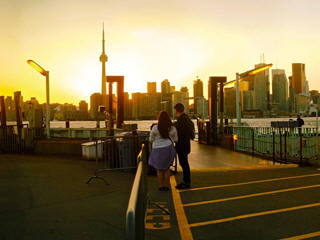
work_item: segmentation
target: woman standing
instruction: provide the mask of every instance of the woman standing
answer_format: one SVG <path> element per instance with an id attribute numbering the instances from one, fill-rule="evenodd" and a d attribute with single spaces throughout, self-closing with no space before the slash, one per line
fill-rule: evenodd
<path id="1" fill-rule="evenodd" d="M 157 174 L 160 187 L 159 188 L 160 191 L 169 191 L 170 166 L 172 166 L 176 154 L 175 149 L 173 143 L 178 141 L 178 137 L 176 128 L 174 127 L 170 118 L 167 112 L 161 111 L 158 116 L 158 124 L 153 126 L 150 135 L 150 140 L 152 143 L 152 151 L 149 160 L 149 165 L 153 166 L 157 170 Z"/>

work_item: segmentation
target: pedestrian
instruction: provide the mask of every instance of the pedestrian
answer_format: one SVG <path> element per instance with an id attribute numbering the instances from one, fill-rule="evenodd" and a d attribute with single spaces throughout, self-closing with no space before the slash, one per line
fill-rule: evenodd
<path id="1" fill-rule="evenodd" d="M 177 130 L 178 134 L 178 141 L 176 145 L 176 150 L 178 155 L 179 161 L 180 164 L 183 170 L 183 181 L 176 186 L 177 189 L 185 189 L 190 188 L 191 183 L 191 179 L 190 168 L 188 161 L 188 154 L 189 154 L 191 150 L 190 142 L 191 138 L 193 140 L 195 136 L 194 128 L 194 124 L 193 123 L 188 116 L 184 112 L 184 105 L 180 103 L 177 103 L 174 107 L 176 116 L 178 117 L 175 126 Z"/>
<path id="2" fill-rule="evenodd" d="M 298 127 L 302 127 L 304 124 L 304 120 L 299 116 L 301 115 L 297 115 L 297 117 Z"/>
<path id="3" fill-rule="evenodd" d="M 173 163 L 176 153 L 174 146 L 174 142 L 178 142 L 178 137 L 176 128 L 174 127 L 172 122 L 167 112 L 161 111 L 158 116 L 158 124 L 153 126 L 150 135 L 150 142 L 152 142 L 152 151 L 149 159 L 148 164 L 156 169 L 157 169 L 157 174 L 159 185 L 159 191 L 169 191 L 170 167 Z"/>

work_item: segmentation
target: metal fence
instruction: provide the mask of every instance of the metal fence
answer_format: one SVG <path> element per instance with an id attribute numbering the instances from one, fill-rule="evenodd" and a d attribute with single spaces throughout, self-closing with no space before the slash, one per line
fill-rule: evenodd
<path id="1" fill-rule="evenodd" d="M 133 184 L 126 214 L 126 240 L 143 240 L 145 233 L 145 219 L 147 192 L 146 167 L 149 154 L 149 144 L 143 144 L 141 151 L 138 157 L 138 166 L 135 178 Z"/>
<path id="2" fill-rule="evenodd" d="M 319 134 L 317 128 L 284 128 L 262 127 L 233 127 L 234 140 L 234 146 L 235 150 L 242 151 L 271 158 L 276 161 L 285 162 L 296 162 L 301 163 L 306 162 L 311 159 L 318 159 L 319 155 Z"/>
<path id="3" fill-rule="evenodd" d="M 34 139 L 39 135 L 39 131 L 35 129 L 31 129 L 27 127 L 27 124 L 24 128 L 23 126 L 19 129 L 18 127 L 14 125 L 10 125 L 10 126 L 1 127 L 0 130 L 0 151 L 6 153 L 15 153 L 28 152 L 33 151 L 34 147 Z"/>
<path id="4" fill-rule="evenodd" d="M 99 175 L 100 173 L 118 169 L 118 170 L 125 169 L 130 169 L 137 168 L 137 157 L 141 149 L 143 143 L 148 142 L 149 135 L 145 133 L 141 135 L 128 135 L 112 136 L 104 138 L 95 139 L 95 153 L 96 169 L 94 175 L 86 182 L 89 183 L 94 179 L 99 179 L 103 181 L 108 184 L 104 178 Z"/>

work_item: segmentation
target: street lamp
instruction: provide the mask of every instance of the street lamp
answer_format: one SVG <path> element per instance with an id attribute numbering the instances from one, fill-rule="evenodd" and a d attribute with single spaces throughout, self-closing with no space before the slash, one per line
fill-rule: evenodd
<path id="1" fill-rule="evenodd" d="M 47 71 L 44 69 L 38 64 L 32 60 L 27 60 L 27 63 L 37 71 L 41 74 L 46 77 L 46 109 L 47 113 L 46 120 L 46 124 L 47 138 L 50 138 L 50 105 L 49 88 L 49 71 Z"/>
<path id="2" fill-rule="evenodd" d="M 225 83 L 225 86 L 230 84 L 234 84 L 235 81 L 236 83 L 236 112 L 237 122 L 237 126 L 241 126 L 241 112 L 240 101 L 239 84 L 240 80 L 248 76 L 251 76 L 263 71 L 272 67 L 272 64 L 267 64 L 260 67 L 244 72 L 240 74 L 238 73 L 236 73 L 236 80 L 235 80 Z"/>

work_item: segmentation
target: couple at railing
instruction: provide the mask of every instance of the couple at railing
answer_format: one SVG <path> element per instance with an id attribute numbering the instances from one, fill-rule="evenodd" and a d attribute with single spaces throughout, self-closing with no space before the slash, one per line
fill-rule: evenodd
<path id="1" fill-rule="evenodd" d="M 178 154 L 179 162 L 183 170 L 183 181 L 175 187 L 178 189 L 190 188 L 191 180 L 189 163 L 188 162 L 188 155 L 190 152 L 190 139 L 194 139 L 195 134 L 194 131 L 194 124 L 184 112 L 184 108 L 183 104 L 179 103 L 174 106 L 176 116 L 178 117 L 175 123 L 172 122 L 167 112 L 161 111 L 158 116 L 158 124 L 152 127 L 150 135 L 150 140 L 152 143 L 152 151 L 149 159 L 148 164 L 157 169 L 157 174 L 159 185 L 159 191 L 168 191 L 169 189 L 170 168 L 173 164 L 174 159 L 177 153 Z"/>

